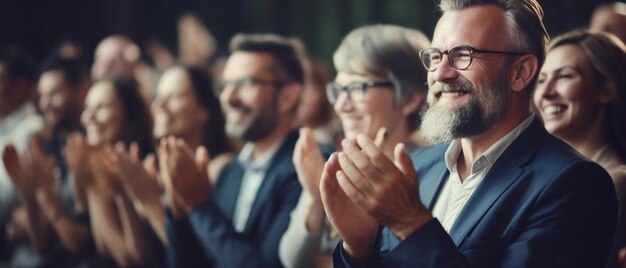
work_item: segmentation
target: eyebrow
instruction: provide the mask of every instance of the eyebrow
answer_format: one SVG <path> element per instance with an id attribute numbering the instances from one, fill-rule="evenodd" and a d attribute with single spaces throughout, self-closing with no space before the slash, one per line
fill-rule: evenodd
<path id="1" fill-rule="evenodd" d="M 550 72 L 542 72 L 539 74 L 554 73 L 560 73 L 565 70 L 570 69 L 578 73 L 581 73 L 580 69 L 578 67 L 574 66 L 571 66 L 567 65 L 569 66 L 564 66 L 556 69 Z"/>

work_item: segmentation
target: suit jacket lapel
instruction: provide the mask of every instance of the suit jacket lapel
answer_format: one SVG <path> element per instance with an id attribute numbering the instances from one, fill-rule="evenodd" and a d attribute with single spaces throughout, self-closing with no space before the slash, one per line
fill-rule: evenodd
<path id="1" fill-rule="evenodd" d="M 425 207 L 430 211 L 432 211 L 435 202 L 433 202 L 441 189 L 444 183 L 448 179 L 449 173 L 444 161 L 441 161 L 432 168 L 433 176 L 426 176 L 418 177 L 418 180 L 422 180 L 419 185 L 419 189 L 421 200 Z M 420 176 L 420 174 L 417 175 Z"/>
<path id="2" fill-rule="evenodd" d="M 263 206 L 267 206 L 267 200 L 273 197 L 274 194 L 281 194 L 273 191 L 276 187 L 275 187 L 279 180 L 292 170 L 295 177 L 295 170 L 293 167 L 291 158 L 292 158 L 293 151 L 298 135 L 298 131 L 292 131 L 286 138 L 272 159 L 256 197 L 253 203 L 248 220 L 244 229 L 245 232 L 247 232 L 248 227 L 256 221 L 262 211 Z"/>
<path id="3" fill-rule="evenodd" d="M 244 171 L 240 164 L 237 162 L 236 157 L 231 161 L 230 165 L 225 166 L 221 174 L 225 174 L 224 176 L 219 178 L 218 183 L 215 188 L 215 192 L 216 196 L 220 194 L 220 197 L 214 199 L 220 206 L 225 214 L 232 220 L 234 215 L 234 213 L 244 173 Z"/>
<path id="4" fill-rule="evenodd" d="M 541 139 L 547 134 L 540 121 L 536 118 L 531 124 L 505 151 L 498 159 L 487 174 L 482 182 L 475 191 L 465 205 L 450 231 L 450 235 L 456 245 L 460 244 L 467 234 L 480 220 L 489 209 L 506 190 L 515 181 L 525 172 L 524 167 L 526 163 L 530 161 L 532 157 L 537 150 Z"/>

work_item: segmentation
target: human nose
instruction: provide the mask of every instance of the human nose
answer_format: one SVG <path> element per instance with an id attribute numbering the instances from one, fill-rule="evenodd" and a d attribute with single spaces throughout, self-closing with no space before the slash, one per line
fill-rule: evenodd
<path id="1" fill-rule="evenodd" d="M 166 101 L 162 98 L 155 98 L 152 103 L 151 108 L 153 113 L 155 113 L 159 111 L 165 107 L 165 103 Z"/>
<path id="2" fill-rule="evenodd" d="M 349 96 L 348 92 L 344 91 L 337 96 L 337 99 L 334 105 L 334 108 L 337 113 L 350 111 L 354 108 L 354 104 Z"/>
<path id="3" fill-rule="evenodd" d="M 90 109 L 84 109 L 81 115 L 81 120 L 84 126 L 86 126 L 89 122 L 93 121 L 94 116 L 95 112 Z"/>
<path id="4" fill-rule="evenodd" d="M 49 97 L 46 95 L 40 95 L 39 100 L 39 106 L 41 110 L 46 110 L 51 104 L 50 97 Z"/>
<path id="5" fill-rule="evenodd" d="M 556 82 L 554 78 L 552 77 L 546 77 L 543 83 L 538 83 L 536 89 L 542 98 L 551 98 L 557 95 L 556 88 Z"/>
<path id="6" fill-rule="evenodd" d="M 436 82 L 440 82 L 457 78 L 458 74 L 458 70 L 450 64 L 449 54 L 444 54 L 442 53 L 440 61 L 435 70 L 428 73 L 429 80 L 433 80 Z"/>
<path id="7" fill-rule="evenodd" d="M 236 99 L 237 97 L 237 85 L 234 83 L 229 83 L 224 85 L 220 94 L 220 100 L 224 103 L 230 103 Z"/>

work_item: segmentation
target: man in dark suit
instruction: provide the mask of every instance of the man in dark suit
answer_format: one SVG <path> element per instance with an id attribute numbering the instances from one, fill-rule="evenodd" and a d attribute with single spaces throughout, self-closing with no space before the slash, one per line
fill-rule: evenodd
<path id="1" fill-rule="evenodd" d="M 169 241 L 168 252 L 169 265 L 175 267 L 281 267 L 278 252 L 279 241 L 288 225 L 290 212 L 297 202 L 301 189 L 291 160 L 297 134 L 292 128 L 304 77 L 301 46 L 297 41 L 272 35 L 236 35 L 230 43 L 231 54 L 226 63 L 222 78 L 220 101 L 225 113 L 227 134 L 245 142 L 242 151 L 223 167 L 211 192 L 205 174 L 191 165 L 184 166 L 185 160 L 174 166 L 167 165 L 170 187 L 166 182 L 166 189 L 171 188 L 172 202 L 165 224 Z M 176 158 L 176 154 L 184 154 L 176 145 L 166 141 L 161 149 L 170 150 L 166 157 Z M 187 162 L 193 162 L 193 156 L 186 156 Z"/>
<path id="2" fill-rule="evenodd" d="M 585 159 L 564 143 L 549 135 L 529 108 L 529 96 L 544 58 L 547 35 L 542 22 L 543 12 L 536 0 L 442 0 L 441 7 L 444 12 L 436 27 L 431 48 L 424 49 L 420 54 L 423 65 L 429 72 L 429 109 L 423 117 L 422 132 L 431 142 L 444 144 L 418 151 L 411 160 L 403 151 L 405 145 L 396 146 L 394 161 L 388 158 L 365 136 L 343 141 L 343 152 L 333 155 L 326 164 L 320 188 L 327 215 L 343 239 L 334 254 L 334 266 L 441 267 L 604 267 L 609 254 L 616 224 L 616 196 L 610 177 L 600 166 Z"/>

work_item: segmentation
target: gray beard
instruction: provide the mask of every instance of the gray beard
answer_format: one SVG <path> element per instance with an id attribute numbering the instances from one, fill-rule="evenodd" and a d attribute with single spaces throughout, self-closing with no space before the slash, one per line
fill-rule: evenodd
<path id="1" fill-rule="evenodd" d="M 507 111 L 508 98 L 506 85 L 507 75 L 508 72 L 503 71 L 493 83 L 478 93 L 469 82 L 439 83 L 434 85 L 431 90 L 442 86 L 444 90 L 457 89 L 467 92 L 470 98 L 467 104 L 461 106 L 453 107 L 437 105 L 436 101 L 432 93 L 428 97 L 428 102 L 431 106 L 423 116 L 420 130 L 425 139 L 432 144 L 446 143 L 456 139 L 474 136 L 482 133 L 489 129 L 494 123 L 502 119 Z"/>

